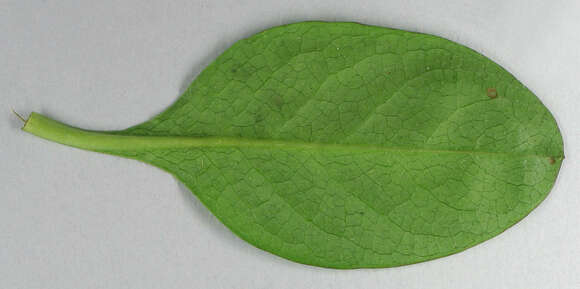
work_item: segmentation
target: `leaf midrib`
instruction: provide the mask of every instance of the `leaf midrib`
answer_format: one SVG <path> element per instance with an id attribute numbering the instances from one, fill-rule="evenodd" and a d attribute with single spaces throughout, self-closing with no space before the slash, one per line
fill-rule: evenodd
<path id="1" fill-rule="evenodd" d="M 498 155 L 522 158 L 532 157 L 563 160 L 563 155 L 536 154 L 525 152 L 499 152 L 468 150 L 450 150 L 440 149 L 392 147 L 376 145 L 335 143 L 320 143 L 283 140 L 236 138 L 237 137 L 199 137 L 177 136 L 138 136 L 114 135 L 106 132 L 90 131 L 69 126 L 37 113 L 32 112 L 23 129 L 26 131 L 46 139 L 74 147 L 96 151 L 136 151 L 148 149 L 181 148 L 195 147 L 202 148 L 228 148 L 236 148 L 240 147 L 297 150 L 327 150 L 351 152 L 369 152 L 374 151 L 404 153 L 456 154 L 483 155 Z"/>

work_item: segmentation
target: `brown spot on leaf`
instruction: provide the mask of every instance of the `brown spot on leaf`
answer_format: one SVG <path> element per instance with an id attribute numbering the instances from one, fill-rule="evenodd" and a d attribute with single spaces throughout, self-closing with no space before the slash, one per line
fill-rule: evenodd
<path id="1" fill-rule="evenodd" d="M 496 98 L 498 96 L 497 91 L 495 88 L 487 88 L 487 96 L 492 99 Z"/>
<path id="2" fill-rule="evenodd" d="M 549 163 L 551 164 L 555 164 L 555 158 L 554 157 L 550 157 L 549 159 Z"/>

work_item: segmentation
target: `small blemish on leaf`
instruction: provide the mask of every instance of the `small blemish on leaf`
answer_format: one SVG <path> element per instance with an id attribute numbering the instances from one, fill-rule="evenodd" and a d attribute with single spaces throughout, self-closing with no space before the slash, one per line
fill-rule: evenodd
<path id="1" fill-rule="evenodd" d="M 549 159 L 549 163 L 551 164 L 555 164 L 555 158 L 554 157 L 550 157 Z"/>
<path id="2" fill-rule="evenodd" d="M 280 110 L 284 104 L 284 101 L 281 96 L 278 95 L 276 96 L 272 99 L 273 104 Z"/>
<path id="3" fill-rule="evenodd" d="M 487 96 L 492 99 L 493 99 L 497 97 L 497 90 L 494 88 L 487 88 Z"/>
<path id="4" fill-rule="evenodd" d="M 261 112 L 257 112 L 254 117 L 254 121 L 256 124 L 261 123 L 265 119 L 263 114 Z"/>

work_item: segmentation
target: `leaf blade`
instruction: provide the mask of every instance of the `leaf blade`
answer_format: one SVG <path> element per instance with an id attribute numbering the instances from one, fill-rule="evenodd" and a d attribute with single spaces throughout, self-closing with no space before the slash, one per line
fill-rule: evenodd
<path id="1" fill-rule="evenodd" d="M 478 53 L 458 44 L 435 36 L 351 23 L 306 22 L 272 28 L 235 44 L 206 68 L 174 105 L 150 121 L 123 131 L 111 132 L 88 132 L 56 124 L 33 113 L 24 130 L 69 145 L 144 161 L 168 171 L 185 184 L 232 231 L 255 246 L 296 262 L 331 268 L 389 267 L 415 263 L 456 253 L 493 237 L 523 218 L 548 195 L 563 160 L 562 138 L 551 114 L 532 93 L 508 72 Z"/>

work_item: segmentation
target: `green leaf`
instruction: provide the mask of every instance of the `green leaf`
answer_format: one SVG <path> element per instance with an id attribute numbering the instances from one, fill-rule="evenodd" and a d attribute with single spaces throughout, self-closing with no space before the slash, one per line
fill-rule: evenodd
<path id="1" fill-rule="evenodd" d="M 175 104 L 151 120 L 123 131 L 95 132 L 70 127 L 33 112 L 23 129 L 38 136 L 67 145 L 144 161 L 169 172 L 182 182 L 234 233 L 255 246 L 296 262 L 334 268 L 389 267 L 421 262 L 459 252 L 495 236 L 523 218 L 547 196 L 556 178 L 563 159 L 563 143 L 556 121 L 536 96 L 505 70 L 485 57 L 463 46 L 435 36 L 352 23 L 305 22 L 272 28 L 236 43 L 204 70 Z"/>

